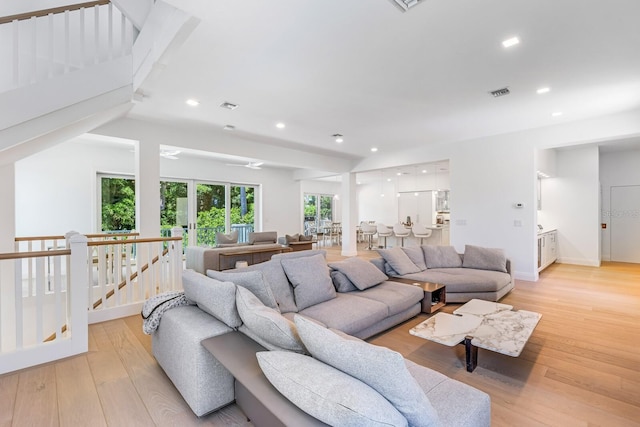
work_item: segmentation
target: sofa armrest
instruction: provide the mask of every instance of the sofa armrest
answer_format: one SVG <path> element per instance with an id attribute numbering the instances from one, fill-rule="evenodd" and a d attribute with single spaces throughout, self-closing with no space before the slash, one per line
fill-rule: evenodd
<path id="1" fill-rule="evenodd" d="M 196 271 L 204 275 L 206 272 L 207 267 L 205 261 L 205 255 L 206 251 L 210 251 L 212 248 L 193 246 L 188 246 L 185 250 L 186 265 L 186 269 L 191 269 Z"/>

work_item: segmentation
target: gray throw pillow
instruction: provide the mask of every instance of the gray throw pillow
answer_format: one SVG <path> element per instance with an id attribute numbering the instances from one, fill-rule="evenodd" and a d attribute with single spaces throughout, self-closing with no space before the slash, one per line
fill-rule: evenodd
<path id="1" fill-rule="evenodd" d="M 182 276 L 183 286 L 186 298 L 196 303 L 199 308 L 209 314 L 233 328 L 240 326 L 242 322 L 237 311 L 235 301 L 236 285 L 230 282 L 223 282 L 213 279 L 191 270 L 184 270 Z"/>
<path id="2" fill-rule="evenodd" d="M 507 273 L 506 264 L 506 257 L 504 252 L 502 249 L 494 248 L 487 248 L 470 245 L 466 245 L 462 267 L 467 268 L 473 268 L 477 269 L 498 271 Z"/>
<path id="3" fill-rule="evenodd" d="M 281 263 L 287 277 L 294 287 L 294 296 L 298 310 L 300 310 L 334 298 L 336 297 L 336 292 L 329 273 L 329 269 L 323 255 L 319 254 L 311 256 L 298 258 L 291 258 L 281 259 Z"/>
<path id="4" fill-rule="evenodd" d="M 286 243 L 297 242 L 299 242 L 299 238 L 300 238 L 299 234 L 290 235 L 286 234 L 285 237 Z"/>
<path id="5" fill-rule="evenodd" d="M 356 257 L 352 257 L 338 262 L 329 263 L 329 267 L 346 275 L 348 278 L 358 289 L 363 290 L 375 286 L 388 279 L 389 278 L 374 265 L 368 261 Z"/>
<path id="6" fill-rule="evenodd" d="M 462 267 L 462 259 L 453 246 L 438 246 L 426 245 L 422 247 L 427 267 L 430 268 L 458 268 Z"/>
<path id="7" fill-rule="evenodd" d="M 413 263 L 422 271 L 426 270 L 427 266 L 425 262 L 424 254 L 422 250 L 419 246 L 414 246 L 412 247 L 403 247 L 401 248 Z"/>
<path id="8" fill-rule="evenodd" d="M 270 286 L 261 271 L 239 271 L 231 273 L 229 272 L 222 272 L 214 270 L 207 270 L 207 276 L 217 280 L 232 282 L 239 286 L 249 289 L 265 305 L 280 311 Z"/>
<path id="9" fill-rule="evenodd" d="M 298 335 L 295 325 L 272 308 L 266 306 L 254 295 L 248 290 L 239 286 L 236 292 L 236 304 L 240 317 L 247 328 L 261 339 L 277 347 L 291 351 L 302 352 L 306 351 Z"/>
<path id="10" fill-rule="evenodd" d="M 305 346 L 313 357 L 350 375 L 369 385 L 388 400 L 408 421 L 410 426 L 436 426 L 440 424 L 438 415 L 424 392 L 408 370 L 401 354 L 384 347 L 376 346 L 334 330 L 330 330 L 308 320 L 301 316 L 295 315 L 294 320 L 299 334 Z"/>
<path id="11" fill-rule="evenodd" d="M 235 230 L 228 234 L 225 234 L 220 232 L 216 232 L 215 237 L 217 246 L 218 245 L 223 245 L 236 244 L 238 241 L 238 232 L 239 231 Z"/>
<path id="12" fill-rule="evenodd" d="M 336 270 L 332 270 L 330 274 L 335 288 L 337 292 L 342 293 L 346 292 L 357 291 L 358 289 L 349 279 L 346 275 L 341 272 Z"/>
<path id="13" fill-rule="evenodd" d="M 311 241 L 313 240 L 313 236 L 311 235 L 307 236 L 303 235 L 301 235 L 299 236 L 299 240 L 300 242 L 307 241 Z"/>
<path id="14" fill-rule="evenodd" d="M 369 386 L 354 378 L 313 358 L 299 354 L 279 351 L 256 352 L 257 360 L 265 376 L 280 393 L 305 412 L 329 425 L 336 426 L 407 426 L 407 420 L 383 397 Z"/>
<path id="15" fill-rule="evenodd" d="M 400 247 L 394 247 L 396 248 L 384 249 L 377 249 L 378 252 L 385 260 L 399 275 L 403 275 L 420 272 L 420 268 L 416 266 Z"/>

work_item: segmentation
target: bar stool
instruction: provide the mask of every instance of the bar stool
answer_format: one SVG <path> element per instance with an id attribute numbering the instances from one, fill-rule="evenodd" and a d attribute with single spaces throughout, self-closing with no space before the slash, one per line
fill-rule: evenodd
<path id="1" fill-rule="evenodd" d="M 377 231 L 377 228 L 375 224 L 362 224 L 362 231 L 363 237 L 367 240 L 369 244 L 367 248 L 369 250 L 373 249 L 372 248 L 372 241 L 373 235 L 375 235 Z"/>
<path id="2" fill-rule="evenodd" d="M 393 227 L 393 231 L 396 237 L 402 238 L 401 239 L 401 246 L 404 246 L 404 239 L 405 237 L 409 237 L 411 233 L 411 229 L 407 229 L 404 225 L 400 223 L 396 223 Z"/>
<path id="3" fill-rule="evenodd" d="M 393 235 L 393 231 L 384 224 L 382 223 L 378 223 L 377 226 L 378 239 L 378 243 L 380 243 L 380 238 L 383 237 L 384 239 L 384 248 L 388 247 L 387 246 L 387 242 L 386 238 L 391 236 Z"/>
<path id="4" fill-rule="evenodd" d="M 425 238 L 429 238 L 432 234 L 432 229 L 428 228 L 421 224 L 415 224 L 413 225 L 412 230 L 413 233 L 416 238 L 420 238 L 420 245 L 422 246 L 424 237 Z"/>

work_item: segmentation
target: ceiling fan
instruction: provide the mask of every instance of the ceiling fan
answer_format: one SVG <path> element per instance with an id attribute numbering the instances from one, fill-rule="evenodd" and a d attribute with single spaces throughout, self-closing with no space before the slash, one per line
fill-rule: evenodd
<path id="1" fill-rule="evenodd" d="M 164 158 L 174 160 L 178 159 L 177 155 L 181 153 L 181 151 L 179 150 L 163 150 L 160 152 L 160 156 Z"/>
<path id="2" fill-rule="evenodd" d="M 264 163 L 265 162 L 249 162 L 246 164 L 231 164 L 227 163 L 226 166 L 237 167 L 245 167 L 250 169 L 259 170 Z"/>

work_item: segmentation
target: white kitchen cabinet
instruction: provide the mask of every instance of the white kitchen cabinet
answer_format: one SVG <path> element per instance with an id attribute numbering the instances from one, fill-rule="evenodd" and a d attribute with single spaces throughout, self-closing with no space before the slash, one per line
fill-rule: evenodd
<path id="1" fill-rule="evenodd" d="M 541 271 L 557 260 L 557 230 L 552 230 L 538 234 L 538 271 Z"/>

